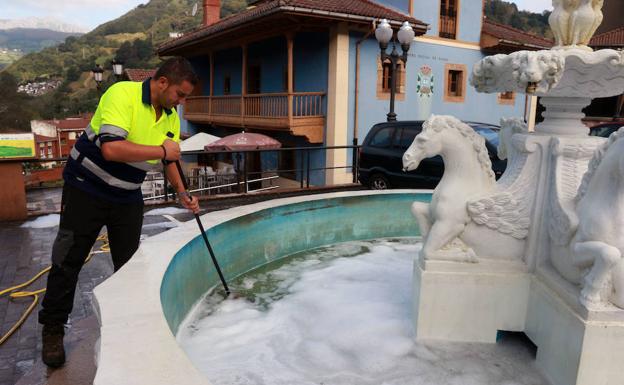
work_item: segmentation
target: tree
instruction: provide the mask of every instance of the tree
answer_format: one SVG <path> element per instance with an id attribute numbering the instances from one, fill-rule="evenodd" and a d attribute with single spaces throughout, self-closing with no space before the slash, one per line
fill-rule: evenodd
<path id="1" fill-rule="evenodd" d="M 230 0 L 228 1 L 224 1 L 222 5 L 221 14 L 222 18 L 239 12 L 243 10 L 247 7 L 247 1 L 243 0 Z"/>
<path id="2" fill-rule="evenodd" d="M 17 79 L 12 75 L 6 72 L 0 72 L 0 90 L 3 90 L 0 94 L 0 132 L 9 132 L 13 131 L 30 132 L 30 121 L 33 117 L 34 113 L 28 106 L 29 96 L 17 92 Z"/>

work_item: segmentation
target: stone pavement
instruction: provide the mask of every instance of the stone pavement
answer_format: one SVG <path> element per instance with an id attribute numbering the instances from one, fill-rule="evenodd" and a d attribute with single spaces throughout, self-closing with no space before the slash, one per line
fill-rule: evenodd
<path id="1" fill-rule="evenodd" d="M 81 271 L 69 328 L 65 338 L 68 362 L 62 369 L 50 370 L 41 362 L 41 327 L 37 321 L 37 313 L 40 308 L 40 303 L 21 328 L 0 347 L 0 385 L 40 385 L 67 384 L 76 385 L 91 384 L 95 373 L 94 346 L 99 334 L 99 327 L 92 308 L 92 292 L 95 287 L 112 274 L 113 270 L 109 253 L 98 252 Z M 0 222 L 0 290 L 25 282 L 49 265 L 51 247 L 59 227 L 41 228 L 20 228 L 21 222 Z M 337 191 L 362 188 L 356 185 L 335 188 L 232 196 L 201 200 L 202 213 L 248 204 L 264 200 L 296 195 Z M 11 302 L 6 295 L 0 299 L 0 334 L 4 335 L 17 321 L 32 301 L 30 297 Z M 40 212 L 58 212 L 60 207 L 60 189 L 29 191 L 28 199 L 31 206 L 41 208 Z M 143 236 L 150 236 L 167 230 L 172 221 L 168 217 L 158 215 L 144 217 Z M 46 275 L 23 290 L 34 290 L 46 287 Z M 194 220 L 190 212 L 170 215 L 177 221 Z M 98 241 L 93 250 L 98 250 L 102 244 Z M 146 207 L 147 212 L 159 206 Z"/>
<path id="2" fill-rule="evenodd" d="M 27 190 L 27 207 L 29 215 L 37 215 L 53 213 L 57 213 L 59 210 L 61 202 L 62 188 L 41 188 L 39 189 L 33 189 Z"/>

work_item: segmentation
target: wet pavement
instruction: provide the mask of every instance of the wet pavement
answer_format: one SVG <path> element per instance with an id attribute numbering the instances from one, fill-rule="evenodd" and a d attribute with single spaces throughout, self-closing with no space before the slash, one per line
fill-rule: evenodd
<path id="1" fill-rule="evenodd" d="M 95 343 L 99 336 L 99 328 L 92 306 L 92 293 L 94 288 L 112 274 L 113 268 L 109 253 L 99 250 L 103 243 L 99 240 L 93 248 L 96 252 L 91 260 L 81 270 L 68 330 L 65 339 L 67 362 L 65 366 L 56 370 L 49 370 L 41 361 L 41 327 L 37 321 L 37 313 L 40 308 L 41 295 L 37 307 L 21 327 L 0 348 L 0 385 L 68 384 L 75 385 L 91 384 L 95 374 Z M 20 227 L 25 222 L 0 222 L 0 291 L 27 281 L 50 264 L 50 252 L 58 227 L 32 228 Z M 357 184 L 329 189 L 317 189 L 302 191 L 287 191 L 256 194 L 215 197 L 201 201 L 202 213 L 288 196 L 360 189 Z M 48 214 L 59 213 L 61 189 L 29 190 L 27 197 L 29 204 L 29 213 Z M 16 322 L 32 302 L 32 297 L 10 301 L 6 295 L 0 298 L 0 334 L 4 335 Z M 145 216 L 142 237 L 149 237 L 177 226 L 176 221 L 182 222 L 194 219 L 190 212 Z M 23 290 L 45 289 L 46 275 Z M 162 205 L 146 206 L 145 211 L 166 207 Z"/>

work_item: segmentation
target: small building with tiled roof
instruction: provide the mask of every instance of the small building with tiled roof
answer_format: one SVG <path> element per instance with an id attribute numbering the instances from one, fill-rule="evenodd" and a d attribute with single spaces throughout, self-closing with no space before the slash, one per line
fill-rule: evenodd
<path id="1" fill-rule="evenodd" d="M 361 143 L 374 124 L 387 120 L 393 68 L 389 61 L 381 62 L 379 45 L 373 34 L 380 19 L 387 19 L 396 32 L 406 20 L 416 32 L 404 62 L 400 61 L 396 70 L 395 112 L 400 120 L 424 120 L 432 114 L 451 114 L 465 120 L 498 124 L 501 117 L 524 115 L 529 109 L 525 98 L 517 98 L 511 93 L 497 95 L 479 94 L 468 85 L 472 65 L 486 55 L 481 43 L 482 30 L 491 31 L 489 26 L 482 26 L 483 8 L 467 1 L 443 0 L 428 8 L 415 0 L 264 0 L 253 2 L 247 10 L 219 20 L 220 0 L 203 0 L 204 26 L 161 44 L 156 51 L 161 56 L 181 55 L 189 59 L 200 77 L 200 83 L 184 106 L 180 106 L 183 133 L 204 132 L 221 137 L 243 130 L 265 133 L 280 141 L 284 147 L 339 146 Z M 310 152 L 311 173 L 310 183 L 316 185 L 351 182 L 351 149 Z M 250 159 L 249 171 L 258 171 L 262 164 L 279 164 L 281 169 L 296 170 L 307 155 L 282 156 L 278 159 L 264 159 L 273 155 L 264 154 L 258 160 Z M 505 38 L 513 33 L 506 29 L 491 48 L 500 49 L 515 41 L 530 47 L 546 43 L 530 35 L 516 32 L 508 42 Z M 400 54 L 402 48 L 397 44 L 396 49 Z"/>
<path id="2" fill-rule="evenodd" d="M 501 24 L 485 18 L 483 22 L 481 34 L 481 48 L 488 53 L 509 53 L 520 50 L 536 50 L 549 49 L 554 45 L 553 41 L 536 35 L 525 32 L 507 25 Z"/>
<path id="3" fill-rule="evenodd" d="M 126 68 L 123 72 L 123 76 L 126 80 L 138 82 L 142 82 L 147 79 L 151 77 L 155 74 L 156 70 L 154 69 L 140 69 Z"/>
<path id="4" fill-rule="evenodd" d="M 53 151 L 53 157 L 60 158 L 68 156 L 73 146 L 78 138 L 89 124 L 93 114 L 89 113 L 81 116 L 65 118 L 66 119 L 40 120 L 35 120 L 31 121 L 31 131 L 40 137 L 53 138 L 55 143 L 52 147 L 48 146 L 46 148 L 50 147 Z"/>
<path id="5" fill-rule="evenodd" d="M 624 26 L 605 32 L 600 34 L 594 35 L 590 41 L 589 46 L 595 49 L 602 49 L 607 48 L 616 49 L 620 49 L 624 48 Z"/>
<path id="6" fill-rule="evenodd" d="M 41 135 L 35 133 L 35 148 L 37 156 L 41 159 L 54 158 L 58 156 L 58 142 L 56 137 Z"/>

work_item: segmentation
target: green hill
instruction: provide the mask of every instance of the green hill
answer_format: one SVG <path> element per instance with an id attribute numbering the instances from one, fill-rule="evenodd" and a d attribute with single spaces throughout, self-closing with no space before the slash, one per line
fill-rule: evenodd
<path id="1" fill-rule="evenodd" d="M 151 67 L 156 66 L 159 61 L 153 54 L 153 47 L 169 38 L 169 33 L 186 31 L 200 25 L 202 18 L 201 6 L 195 17 L 191 15 L 192 6 L 199 0 L 152 0 L 145 4 L 142 4 L 117 19 L 110 21 L 79 37 L 69 36 L 63 43 L 26 55 L 5 69 L 21 82 L 31 81 L 40 78 L 52 77 L 65 78 L 68 72 L 72 73 L 90 71 L 96 63 L 108 68 L 117 51 L 122 47 L 126 50 L 152 51 L 149 56 L 145 52 L 131 53 L 122 58 L 128 60 L 127 66 L 137 66 Z M 224 0 L 222 10 L 222 17 L 237 12 L 246 6 L 245 0 Z M 142 41 L 141 47 L 131 47 L 137 40 Z"/>
<path id="2" fill-rule="evenodd" d="M 487 18 L 496 22 L 514 27 L 524 31 L 548 38 L 553 38 L 548 23 L 548 18 L 552 12 L 544 11 L 541 13 L 534 13 L 526 11 L 519 11 L 516 4 L 501 0 L 485 0 L 485 14 Z"/>
<path id="3" fill-rule="evenodd" d="M 14 62 L 20 58 L 26 53 L 39 51 L 44 48 L 58 44 L 64 41 L 68 36 L 81 35 L 78 33 L 70 33 L 62 32 L 41 28 L 14 28 L 10 29 L 0 29 L 0 70 Z"/>
<path id="4" fill-rule="evenodd" d="M 98 100 L 98 93 L 89 72 L 97 63 L 106 70 L 103 89 L 112 83 L 110 62 L 114 59 L 121 60 L 127 68 L 155 68 L 161 60 L 154 53 L 157 45 L 168 39 L 170 32 L 184 32 L 199 26 L 202 21 L 201 0 L 152 0 L 138 6 L 121 17 L 103 24 L 86 34 L 79 36 L 69 36 L 60 44 L 25 55 L 4 69 L 2 73 L 15 79 L 19 83 L 26 83 L 43 79 L 60 79 L 64 81 L 56 91 L 31 99 L 28 108 L 34 115 L 29 117 L 48 119 L 54 117 L 58 118 L 94 110 Z M 244 9 L 247 5 L 246 0 L 223 0 L 221 16 L 224 17 Z M 199 10 L 193 17 L 192 10 L 195 3 L 199 3 Z"/>

